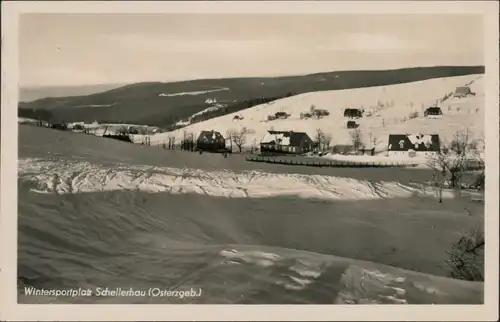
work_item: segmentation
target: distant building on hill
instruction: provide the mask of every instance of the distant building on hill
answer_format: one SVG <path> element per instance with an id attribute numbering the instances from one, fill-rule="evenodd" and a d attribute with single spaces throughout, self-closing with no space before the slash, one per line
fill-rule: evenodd
<path id="1" fill-rule="evenodd" d="M 470 95 L 474 95 L 476 94 L 472 92 L 469 86 L 460 86 L 462 87 L 457 87 L 454 92 L 453 97 L 460 98 L 466 97 Z"/>
<path id="2" fill-rule="evenodd" d="M 346 128 L 349 129 L 354 129 L 359 127 L 359 123 L 358 125 L 355 121 L 350 120 L 346 122 Z"/>
<path id="3" fill-rule="evenodd" d="M 261 153 L 284 154 L 299 154 L 306 153 L 312 151 L 313 146 L 313 142 L 307 133 L 302 132 L 288 131 L 279 131 L 269 130 L 261 141 L 260 146 Z"/>
<path id="4" fill-rule="evenodd" d="M 388 156 L 395 156 L 408 155 L 409 153 L 414 151 L 416 155 L 431 155 L 440 151 L 440 140 L 438 134 L 390 134 L 388 141 Z"/>
<path id="5" fill-rule="evenodd" d="M 213 130 L 205 130 L 200 133 L 196 141 L 196 149 L 201 152 L 201 151 L 212 152 L 222 152 L 226 150 L 226 141 L 224 137 L 223 137 L 221 133 Z"/>
<path id="6" fill-rule="evenodd" d="M 274 116 L 275 116 L 275 119 L 285 119 L 289 117 L 289 115 L 285 112 L 276 112 Z"/>
<path id="7" fill-rule="evenodd" d="M 363 115 L 363 113 L 361 109 L 349 108 L 348 108 L 344 110 L 344 117 L 351 118 L 361 118 Z"/>
<path id="8" fill-rule="evenodd" d="M 50 128 L 60 130 L 66 130 L 68 129 L 68 125 L 65 123 L 52 123 L 54 124 L 50 124 Z"/>
<path id="9" fill-rule="evenodd" d="M 433 118 L 442 117 L 443 113 L 440 107 L 436 106 L 431 106 L 433 107 L 428 107 L 424 112 L 424 117 L 429 118 Z"/>

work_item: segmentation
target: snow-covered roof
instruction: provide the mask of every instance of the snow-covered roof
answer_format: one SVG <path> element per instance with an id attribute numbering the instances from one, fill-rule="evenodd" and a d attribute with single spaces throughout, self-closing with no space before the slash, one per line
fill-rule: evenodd
<path id="1" fill-rule="evenodd" d="M 418 134 L 414 134 L 412 135 L 408 135 L 408 138 L 413 145 L 416 144 L 432 144 L 432 136 L 430 135 Z"/>
<path id="2" fill-rule="evenodd" d="M 276 134 L 267 132 L 261 142 L 262 143 L 266 144 L 267 143 L 273 143 L 273 142 L 277 143 L 281 145 L 290 145 L 290 136 L 285 136 L 284 133 Z"/>

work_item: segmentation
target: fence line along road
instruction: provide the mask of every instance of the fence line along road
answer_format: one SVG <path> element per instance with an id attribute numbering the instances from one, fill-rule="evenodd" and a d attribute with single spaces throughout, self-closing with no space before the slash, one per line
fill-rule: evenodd
<path id="1" fill-rule="evenodd" d="M 396 162 L 358 162 L 352 161 L 330 160 L 317 160 L 313 159 L 307 160 L 300 160 L 295 158 L 291 159 L 282 158 L 276 157 L 254 156 L 247 156 L 244 160 L 251 162 L 259 162 L 276 164 L 291 165 L 307 166 L 322 167 L 354 167 L 352 168 L 361 167 L 396 167 L 400 168 L 405 167 L 415 167 L 419 164 L 411 164 Z"/>

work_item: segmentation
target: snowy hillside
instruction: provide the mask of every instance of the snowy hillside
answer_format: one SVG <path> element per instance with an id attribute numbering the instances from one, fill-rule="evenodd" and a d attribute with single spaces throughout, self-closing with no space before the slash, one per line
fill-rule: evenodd
<path id="1" fill-rule="evenodd" d="M 468 128 L 474 129 L 474 136 L 482 137 L 484 126 L 484 88 L 482 75 L 469 75 L 465 76 L 442 78 L 403 84 L 355 89 L 313 92 L 282 99 L 269 104 L 263 104 L 246 110 L 201 122 L 172 132 L 158 134 L 151 136 L 151 144 L 165 142 L 171 134 L 181 141 L 185 132 L 197 134 L 203 130 L 215 130 L 226 136 L 227 130 L 239 130 L 245 127 L 249 132 L 246 138 L 246 146 L 259 143 L 268 130 L 299 131 L 308 133 L 313 139 L 317 128 L 333 137 L 332 144 L 350 144 L 350 138 L 343 112 L 347 108 L 364 108 L 365 116 L 358 120 L 366 146 L 376 138 L 376 147 L 380 149 L 387 145 L 388 134 L 415 133 L 437 133 L 445 140 L 450 139 L 454 132 Z M 470 83 L 471 90 L 477 95 L 461 99 L 451 97 L 441 102 L 444 96 L 453 92 L 456 88 Z M 441 119 L 428 119 L 423 117 L 424 110 L 438 103 L 444 114 Z M 330 115 L 317 118 L 301 119 L 301 113 L 308 113 L 313 105 L 315 109 L 322 109 L 328 111 Z M 277 112 L 285 112 L 290 115 L 287 119 L 268 121 L 268 116 Z M 420 115 L 414 119 L 409 119 L 409 115 L 416 112 Z M 142 137 L 136 137 L 135 141 L 142 141 Z M 242 118 L 235 120 L 235 115 Z"/>

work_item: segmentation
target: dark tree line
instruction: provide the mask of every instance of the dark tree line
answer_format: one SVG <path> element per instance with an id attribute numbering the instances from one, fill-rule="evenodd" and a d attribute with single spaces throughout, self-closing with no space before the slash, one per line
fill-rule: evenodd
<path id="1" fill-rule="evenodd" d="M 50 122 L 53 117 L 54 116 L 52 112 L 44 109 L 23 108 L 18 108 L 18 117 L 27 118 L 38 120 L 42 120 L 48 122 Z"/>

